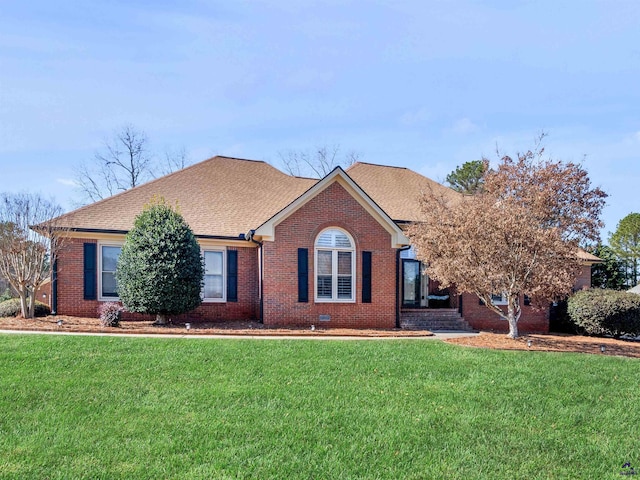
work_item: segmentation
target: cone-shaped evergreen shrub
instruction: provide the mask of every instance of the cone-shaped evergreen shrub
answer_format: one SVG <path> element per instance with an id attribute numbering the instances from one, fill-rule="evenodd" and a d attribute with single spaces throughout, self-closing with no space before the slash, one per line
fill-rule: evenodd
<path id="1" fill-rule="evenodd" d="M 166 323 L 167 316 L 188 312 L 200 305 L 204 269 L 200 248 L 191 229 L 180 214 L 162 199 L 154 199 L 135 220 L 134 227 L 127 235 L 117 264 L 116 275 L 119 296 L 127 311 L 157 315 L 157 323 Z"/>

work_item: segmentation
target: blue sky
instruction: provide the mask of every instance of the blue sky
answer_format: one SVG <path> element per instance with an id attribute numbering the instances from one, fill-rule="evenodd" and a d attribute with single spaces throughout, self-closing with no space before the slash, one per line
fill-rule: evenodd
<path id="1" fill-rule="evenodd" d="M 0 3 L 0 191 L 34 191 L 53 196 L 66 209 L 79 199 L 72 182 L 78 163 L 91 159 L 107 137 L 126 123 L 145 131 L 155 151 L 184 147 L 194 163 L 217 154 L 264 160 L 279 166 L 279 152 L 311 149 L 319 145 L 336 145 L 359 152 L 362 161 L 408 167 L 438 181 L 466 161 L 494 155 L 496 144 L 506 153 L 529 148 L 539 131 L 548 131 L 547 152 L 554 158 L 583 162 L 593 182 L 611 194 L 603 216 L 605 237 L 627 213 L 640 211 L 637 189 L 640 185 L 640 2 L 635 1 L 375 1 L 134 1 L 55 2 L 34 0 L 28 2 L 8 1 Z"/>

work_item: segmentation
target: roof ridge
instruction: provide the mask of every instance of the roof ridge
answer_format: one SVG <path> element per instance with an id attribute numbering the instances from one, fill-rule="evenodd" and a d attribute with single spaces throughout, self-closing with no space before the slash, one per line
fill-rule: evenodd
<path id="1" fill-rule="evenodd" d="M 390 165 L 377 164 L 369 162 L 358 161 L 348 167 L 347 171 L 348 170 L 355 166 L 359 164 L 374 166 L 388 168 L 394 168 L 413 171 L 414 170 L 408 169 L 410 168 L 405 167 Z"/>
<path id="2" fill-rule="evenodd" d="M 73 213 L 81 211 L 120 196 L 140 187 L 146 186 L 175 175 L 200 166 L 206 163 L 211 162 L 217 159 L 225 159 L 239 161 L 245 161 L 249 162 L 262 163 L 267 165 L 271 165 L 261 160 L 242 159 L 234 157 L 230 157 L 222 155 L 216 155 L 214 156 L 180 169 L 150 180 L 146 182 L 116 193 L 105 198 L 81 206 L 59 216 L 58 219 L 63 218 Z M 279 171 L 279 170 L 272 166 L 275 169 Z"/>
<path id="3" fill-rule="evenodd" d="M 248 159 L 223 155 L 217 155 L 215 156 L 197 163 L 191 166 L 206 162 L 206 161 L 211 160 L 215 158 L 221 158 L 233 160 L 243 161 L 268 164 L 268 162 L 261 160 Z"/>

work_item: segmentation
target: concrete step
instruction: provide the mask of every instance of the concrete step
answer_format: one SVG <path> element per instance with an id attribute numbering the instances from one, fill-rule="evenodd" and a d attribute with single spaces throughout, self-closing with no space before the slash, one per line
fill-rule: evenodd
<path id="1" fill-rule="evenodd" d="M 461 316 L 456 309 L 412 309 L 401 311 L 401 327 L 408 330 L 438 330 L 461 331 L 474 331 L 471 327 Z"/>

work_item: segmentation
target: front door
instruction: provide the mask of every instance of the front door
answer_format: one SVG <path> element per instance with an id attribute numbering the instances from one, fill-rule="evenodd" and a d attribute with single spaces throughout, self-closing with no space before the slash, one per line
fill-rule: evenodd
<path id="1" fill-rule="evenodd" d="M 422 268 L 421 261 L 410 259 L 403 259 L 403 299 L 402 306 L 406 308 L 428 307 L 428 288 L 429 284 L 427 275 L 421 273 Z"/>
<path id="2" fill-rule="evenodd" d="M 403 270 L 403 307 L 412 308 L 416 308 L 420 307 L 421 293 L 421 285 L 420 262 L 416 260 L 404 259 L 402 264 Z"/>

